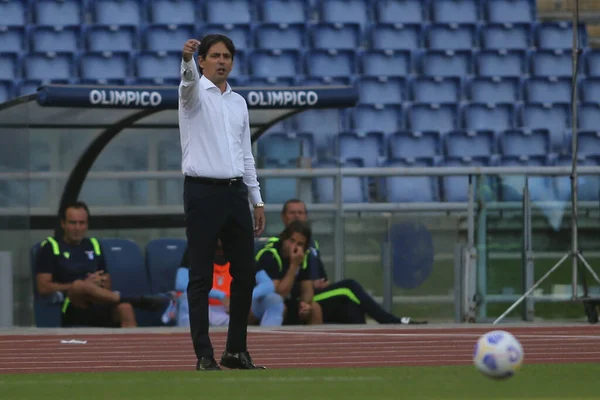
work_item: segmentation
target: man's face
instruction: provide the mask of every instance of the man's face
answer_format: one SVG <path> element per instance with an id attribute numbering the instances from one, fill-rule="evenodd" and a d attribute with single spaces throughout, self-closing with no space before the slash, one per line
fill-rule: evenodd
<path id="1" fill-rule="evenodd" d="M 219 42 L 210 47 L 204 59 L 199 56 L 199 64 L 203 71 L 204 76 L 216 85 L 224 83 L 232 69 L 233 65 L 233 57 L 223 42 Z"/>
<path id="2" fill-rule="evenodd" d="M 64 232 L 64 237 L 66 242 L 76 244 L 80 242 L 86 235 L 88 228 L 88 214 L 84 208 L 68 208 L 66 211 L 66 217 L 64 221 L 61 221 L 61 225 Z"/>
<path id="3" fill-rule="evenodd" d="M 301 202 L 296 202 L 294 203 L 289 203 L 286 208 L 285 212 L 282 215 L 282 221 L 284 226 L 288 226 L 292 221 L 298 220 L 303 222 L 307 222 L 307 216 L 305 204 Z"/>
<path id="4" fill-rule="evenodd" d="M 283 245 L 284 257 L 290 257 L 292 250 L 295 246 L 299 246 L 303 251 L 306 247 L 306 237 L 300 233 L 294 232 L 291 237 L 284 241 Z"/>

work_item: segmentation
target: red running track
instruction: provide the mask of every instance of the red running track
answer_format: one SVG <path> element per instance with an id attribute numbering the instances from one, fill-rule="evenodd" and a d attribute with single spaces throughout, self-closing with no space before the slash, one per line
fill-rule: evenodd
<path id="1" fill-rule="evenodd" d="M 395 329 L 357 329 L 353 330 L 311 329 L 298 331 L 282 330 L 249 331 L 249 348 L 256 363 L 265 365 L 269 368 L 359 367 L 391 366 L 470 365 L 475 340 L 483 333 L 496 328 L 484 327 L 435 328 L 417 329 L 400 327 Z M 188 333 L 137 333 L 133 332 L 120 334 L 38 334 L 0 335 L 0 374 L 13 373 L 71 372 L 124 371 L 178 371 L 195 369 L 195 358 Z M 600 362 L 600 328 L 589 326 L 500 327 L 511 332 L 523 343 L 526 363 L 557 363 Z M 226 332 L 214 332 L 211 336 L 217 357 L 224 350 Z M 88 342 L 84 344 L 60 343 L 72 339 Z"/>

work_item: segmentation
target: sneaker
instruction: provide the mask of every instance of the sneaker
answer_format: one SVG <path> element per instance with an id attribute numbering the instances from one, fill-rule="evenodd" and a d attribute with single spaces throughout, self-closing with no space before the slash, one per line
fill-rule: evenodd
<path id="1" fill-rule="evenodd" d="M 423 321 L 413 320 L 412 318 L 408 317 L 402 317 L 401 320 L 401 324 L 411 325 L 414 324 L 426 324 L 429 322 L 427 321 Z"/>

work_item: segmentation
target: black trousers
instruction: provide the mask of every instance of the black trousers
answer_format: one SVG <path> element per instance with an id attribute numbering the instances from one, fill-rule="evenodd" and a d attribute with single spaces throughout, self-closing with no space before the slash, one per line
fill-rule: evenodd
<path id="1" fill-rule="evenodd" d="M 248 201 L 248 189 L 241 180 L 230 185 L 214 184 L 195 178 L 186 177 L 184 184 L 184 207 L 189 260 L 189 283 L 187 289 L 191 335 L 196 357 L 213 356 L 214 352 L 208 333 L 209 329 L 208 310 L 208 294 L 212 287 L 213 279 L 213 262 L 217 241 L 221 240 L 225 255 L 230 262 L 230 272 L 232 279 L 230 290 L 230 319 L 226 347 L 228 352 L 239 352 L 246 351 L 247 335 L 247 324 L 252 298 L 252 292 L 255 285 L 254 241 L 253 224 Z"/>

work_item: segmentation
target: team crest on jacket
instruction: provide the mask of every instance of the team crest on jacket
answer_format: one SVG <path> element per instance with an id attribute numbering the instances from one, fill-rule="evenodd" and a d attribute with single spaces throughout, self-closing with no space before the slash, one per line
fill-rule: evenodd
<path id="1" fill-rule="evenodd" d="M 220 276 L 217 278 L 217 282 L 219 286 L 223 285 L 224 277 Z"/>
<path id="2" fill-rule="evenodd" d="M 85 251 L 85 252 L 87 255 L 89 259 L 89 260 L 93 260 L 94 258 L 94 251 Z"/>

